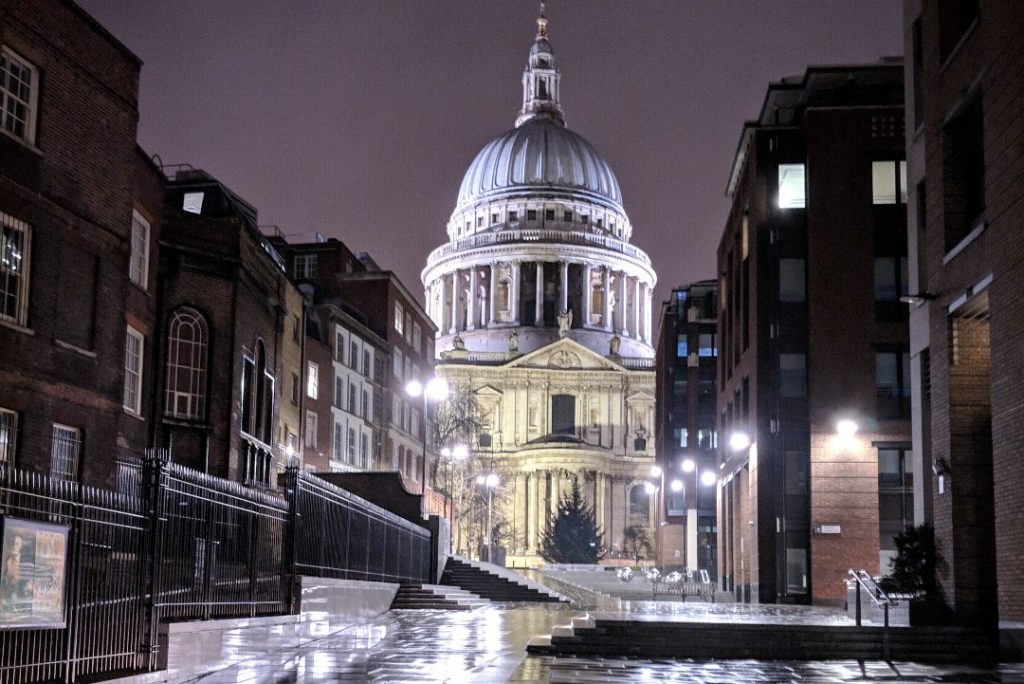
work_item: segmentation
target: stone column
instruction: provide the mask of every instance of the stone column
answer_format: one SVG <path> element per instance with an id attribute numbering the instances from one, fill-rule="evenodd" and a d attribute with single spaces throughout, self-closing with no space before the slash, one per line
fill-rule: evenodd
<path id="1" fill-rule="evenodd" d="M 634 329 L 633 333 L 635 338 L 639 339 L 641 336 L 640 332 L 641 316 L 641 300 L 640 296 L 641 286 L 639 277 L 634 279 L 634 296 L 633 307 Z"/>
<path id="2" fill-rule="evenodd" d="M 536 290 L 535 313 L 535 326 L 540 327 L 544 325 L 543 315 L 544 293 L 544 262 L 538 261 L 536 264 Z"/>
<path id="3" fill-rule="evenodd" d="M 551 481 L 551 493 L 549 498 L 550 516 L 552 521 L 557 517 L 558 511 L 558 504 L 560 496 L 560 486 L 561 484 L 559 471 L 555 470 L 550 471 Z"/>
<path id="4" fill-rule="evenodd" d="M 568 277 L 569 261 L 564 261 L 559 262 L 560 268 L 560 311 L 566 311 L 568 308 Z"/>
<path id="5" fill-rule="evenodd" d="M 611 317 L 611 295 L 610 272 L 610 267 L 604 266 L 602 275 L 604 296 L 604 307 L 602 321 L 603 326 L 605 330 L 611 332 L 613 328 Z"/>
<path id="6" fill-rule="evenodd" d="M 527 474 L 527 500 L 525 509 L 527 513 L 526 538 L 525 546 L 528 551 L 537 548 L 537 495 L 538 491 L 537 482 L 537 471 Z"/>
<path id="7" fill-rule="evenodd" d="M 580 327 L 589 327 L 592 307 L 592 290 L 591 286 L 592 268 L 588 262 L 583 265 L 583 280 L 582 315 Z"/>
<path id="8" fill-rule="evenodd" d="M 617 308 L 619 321 L 620 331 L 623 336 L 628 335 L 628 328 L 627 330 L 628 321 L 626 295 L 627 291 L 626 286 L 626 276 L 625 272 L 620 272 L 619 277 L 619 299 Z"/>
<path id="9" fill-rule="evenodd" d="M 452 281 L 451 318 L 450 333 L 456 333 L 458 329 L 459 293 L 460 288 L 458 268 L 451 273 Z"/>
<path id="10" fill-rule="evenodd" d="M 466 330 L 474 330 L 476 327 L 477 311 L 477 295 L 478 275 L 477 268 L 475 265 L 470 268 L 470 274 L 469 295 L 467 303 Z"/>
<path id="11" fill-rule="evenodd" d="M 496 319 L 496 291 L 498 284 L 497 279 L 498 273 L 497 264 L 491 263 L 489 271 L 488 296 L 488 317 L 487 326 L 492 327 Z"/>
<path id="12" fill-rule="evenodd" d="M 520 301 L 521 295 L 520 291 L 521 273 L 521 262 L 517 261 L 512 263 L 511 274 L 512 277 L 510 286 L 509 299 L 509 303 L 513 325 L 519 323 L 520 309 Z"/>

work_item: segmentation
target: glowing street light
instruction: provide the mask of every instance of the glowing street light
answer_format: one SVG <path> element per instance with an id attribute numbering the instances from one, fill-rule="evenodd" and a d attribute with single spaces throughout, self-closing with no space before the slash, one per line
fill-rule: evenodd
<path id="1" fill-rule="evenodd" d="M 662 469 L 656 465 L 652 465 L 650 471 L 650 476 L 654 478 L 660 478 L 662 474 Z"/>
<path id="2" fill-rule="evenodd" d="M 858 431 L 858 426 L 855 421 L 848 419 L 843 419 L 838 422 L 836 426 L 837 433 L 842 437 L 849 438 L 853 436 Z"/>
<path id="3" fill-rule="evenodd" d="M 688 473 L 694 472 L 696 465 L 693 459 L 687 458 L 683 460 L 681 465 L 683 472 Z"/>
<path id="4" fill-rule="evenodd" d="M 644 489 L 647 494 L 650 495 L 654 494 L 657 489 L 656 484 L 649 482 L 644 482 Z"/>
<path id="5" fill-rule="evenodd" d="M 711 486 L 715 484 L 717 480 L 717 475 L 711 470 L 704 470 L 701 475 L 701 484 L 705 486 Z"/>
<path id="6" fill-rule="evenodd" d="M 427 459 L 427 417 L 428 401 L 439 402 L 447 399 L 449 390 L 447 381 L 439 377 L 431 377 L 425 385 L 418 380 L 410 380 L 405 387 L 405 391 L 408 396 L 415 398 L 422 398 L 422 413 L 421 417 L 423 446 L 422 453 L 421 482 L 422 493 L 421 500 L 421 513 L 423 517 L 427 518 L 426 499 Z"/>
<path id="7" fill-rule="evenodd" d="M 672 492 L 676 492 L 677 493 L 683 490 L 683 484 L 681 480 L 677 479 L 673 479 L 670 484 L 670 488 Z"/>
<path id="8" fill-rule="evenodd" d="M 729 442 L 730 448 L 734 451 L 741 451 L 748 448 L 750 446 L 751 442 L 750 436 L 744 432 L 734 432 L 730 437 Z"/>

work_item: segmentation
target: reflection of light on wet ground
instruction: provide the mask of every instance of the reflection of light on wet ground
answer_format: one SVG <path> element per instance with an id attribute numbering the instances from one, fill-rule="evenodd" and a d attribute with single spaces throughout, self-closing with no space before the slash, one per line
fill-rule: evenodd
<path id="1" fill-rule="evenodd" d="M 571 618 L 584 612 L 552 604 L 521 604 L 504 607 L 491 606 L 472 611 L 396 610 L 304 645 L 246 642 L 244 631 L 235 641 L 236 650 L 250 654 L 246 663 L 202 677 L 202 684 L 302 683 L 348 681 L 357 682 L 440 682 L 478 684 L 507 681 L 576 683 L 647 682 L 725 683 L 790 682 L 809 684 L 868 682 L 1015 682 L 1024 684 L 1024 664 L 989 670 L 967 667 L 938 667 L 898 663 L 841 661 L 798 663 L 743 661 L 709 662 L 525 656 L 525 645 L 531 636 L 549 632 L 555 624 L 568 624 Z"/>

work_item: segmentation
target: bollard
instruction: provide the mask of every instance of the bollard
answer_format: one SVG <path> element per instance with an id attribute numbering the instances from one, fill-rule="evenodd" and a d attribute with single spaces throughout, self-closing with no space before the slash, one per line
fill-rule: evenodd
<path id="1" fill-rule="evenodd" d="M 860 627 L 862 623 L 861 610 L 861 586 L 859 580 L 856 583 L 856 609 L 855 607 L 856 625 Z"/>

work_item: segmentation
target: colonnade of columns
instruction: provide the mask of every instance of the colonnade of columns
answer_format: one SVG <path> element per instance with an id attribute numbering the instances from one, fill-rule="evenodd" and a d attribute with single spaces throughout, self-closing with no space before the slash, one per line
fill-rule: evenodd
<path id="1" fill-rule="evenodd" d="M 544 261 L 519 260 L 456 269 L 437 278 L 426 288 L 430 314 L 443 335 L 502 325 L 520 325 L 522 297 L 528 293 L 522 278 L 525 264 L 534 264 L 534 325 L 544 327 L 545 289 L 546 276 L 552 268 L 557 275 L 557 291 L 554 301 L 557 312 L 568 310 L 578 301 L 582 310 L 574 310 L 573 327 L 601 330 L 652 344 L 652 314 L 651 306 L 652 284 L 635 274 L 574 260 Z M 574 283 L 581 291 L 574 293 L 570 291 L 570 265 L 580 265 L 580 274 Z"/>
<path id="2" fill-rule="evenodd" d="M 513 537 L 511 544 L 513 553 L 535 554 L 540 547 L 542 538 L 550 523 L 557 516 L 559 500 L 571 488 L 571 480 L 559 469 L 540 469 L 529 471 L 520 471 L 514 474 L 506 486 L 513 495 L 504 503 L 507 507 L 506 519 Z M 585 499 L 594 510 L 598 528 L 603 531 L 603 544 L 608 549 L 614 541 L 617 550 L 621 550 L 623 530 L 630 524 L 628 492 L 637 483 L 599 471 L 590 471 L 588 477 L 578 475 Z M 653 504 L 649 514 L 655 514 Z"/>

